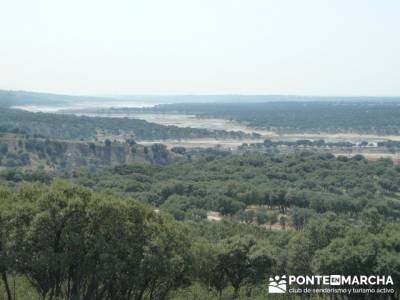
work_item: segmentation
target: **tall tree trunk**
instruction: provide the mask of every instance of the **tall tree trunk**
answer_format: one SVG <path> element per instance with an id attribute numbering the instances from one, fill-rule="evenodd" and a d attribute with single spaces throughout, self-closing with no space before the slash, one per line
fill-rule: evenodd
<path id="1" fill-rule="evenodd" d="M 235 287 L 234 285 L 234 288 L 233 299 L 237 299 L 239 295 L 239 287 Z"/>
<path id="2" fill-rule="evenodd" d="M 12 297 L 11 289 L 10 288 L 7 277 L 6 273 L 3 269 L 1 272 L 2 280 L 3 280 L 6 291 L 7 296 L 7 300 L 13 300 Z"/>

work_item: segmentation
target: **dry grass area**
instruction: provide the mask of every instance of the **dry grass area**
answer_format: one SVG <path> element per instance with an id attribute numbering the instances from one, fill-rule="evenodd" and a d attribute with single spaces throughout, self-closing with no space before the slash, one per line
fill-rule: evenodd
<path id="1" fill-rule="evenodd" d="M 207 214 L 207 220 L 212 221 L 221 221 L 222 219 L 222 217 L 220 213 L 215 211 L 208 211 Z"/>
<path id="2" fill-rule="evenodd" d="M 278 221 L 277 223 L 271 224 L 267 222 L 266 224 L 258 224 L 254 221 L 254 222 L 250 224 L 269 230 L 278 231 L 288 231 L 295 230 L 293 226 L 290 224 L 286 223 L 285 225 L 281 225 Z M 208 211 L 207 214 L 207 220 L 210 221 L 217 222 L 222 221 L 224 217 L 219 212 L 215 211 Z M 256 211 L 259 209 L 263 209 L 264 211 L 266 206 L 262 206 L 252 205 L 246 208 L 246 210 L 252 210 Z M 289 220 L 288 215 L 280 214 L 278 214 L 278 220 L 282 216 L 283 216 L 288 220 Z M 273 211 L 270 208 L 269 211 Z"/>

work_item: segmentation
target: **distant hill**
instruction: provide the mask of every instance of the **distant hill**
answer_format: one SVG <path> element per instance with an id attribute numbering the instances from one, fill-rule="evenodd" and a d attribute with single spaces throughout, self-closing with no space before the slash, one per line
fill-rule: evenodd
<path id="1" fill-rule="evenodd" d="M 400 97 L 374 97 L 366 96 L 361 97 L 333 96 L 312 96 L 290 95 L 198 95 L 123 95 L 99 96 L 80 96 L 24 91 L 0 90 L 0 106 L 6 107 L 20 105 L 66 105 L 70 103 L 94 102 L 117 103 L 120 101 L 124 103 L 135 102 L 146 103 L 150 105 L 155 104 L 192 103 L 251 103 L 278 102 L 326 101 L 363 102 L 400 101 Z"/>
<path id="2" fill-rule="evenodd" d="M 157 95 L 149 96 L 151 95 L 141 96 L 113 96 L 114 99 L 125 100 L 143 100 L 150 103 L 165 104 L 188 103 L 252 103 L 275 102 L 351 102 L 375 102 L 400 101 L 400 97 L 388 97 L 366 96 L 316 96 L 294 95 L 253 95 L 227 94 L 225 95 Z"/>
<path id="3" fill-rule="evenodd" d="M 0 106 L 5 107 L 15 106 L 20 105 L 64 105 L 72 102 L 93 101 L 107 101 L 114 100 L 111 98 L 91 96 L 77 96 L 65 95 L 46 93 L 42 93 L 22 91 L 16 91 L 0 90 Z"/>

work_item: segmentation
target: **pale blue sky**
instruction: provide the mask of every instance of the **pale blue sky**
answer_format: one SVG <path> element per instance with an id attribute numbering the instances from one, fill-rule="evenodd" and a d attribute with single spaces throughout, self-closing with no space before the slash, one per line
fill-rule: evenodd
<path id="1" fill-rule="evenodd" d="M 78 94 L 271 94 L 337 95 L 400 95 L 400 0 L 134 0 L 0 0 L 0 89 L 19 89 Z"/>

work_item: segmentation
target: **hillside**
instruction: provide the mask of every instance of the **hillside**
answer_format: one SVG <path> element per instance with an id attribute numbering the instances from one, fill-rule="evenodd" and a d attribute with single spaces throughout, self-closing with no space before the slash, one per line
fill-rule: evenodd
<path id="1" fill-rule="evenodd" d="M 67 141 L 28 137 L 22 134 L 2 133 L 0 136 L 0 168 L 10 168 L 21 167 L 25 169 L 33 169 L 38 168 L 46 170 L 69 170 L 80 167 L 92 169 L 101 167 L 135 163 L 154 164 L 166 165 L 183 157 L 167 150 L 164 145 L 159 144 L 155 144 L 149 147 L 145 147 L 137 144 L 134 140 L 128 140 L 124 142 L 119 142 L 107 140 L 102 142 Z"/>
<path id="2" fill-rule="evenodd" d="M 113 100 L 110 98 L 103 97 L 85 96 L 77 96 L 57 94 L 45 93 L 22 91 L 4 90 L 0 90 L 0 107 L 7 107 L 19 105 L 57 105 L 66 104 L 71 102 L 94 101 L 108 101 Z"/>
<path id="3" fill-rule="evenodd" d="M 55 139 L 73 139 L 78 140 L 83 139 L 88 140 L 105 139 L 107 138 L 112 139 L 124 140 L 128 138 L 133 138 L 137 140 L 187 139 L 190 138 L 223 138 L 231 139 L 252 138 L 253 135 L 244 133 L 239 131 L 212 130 L 193 128 L 182 128 L 175 126 L 165 126 L 147 122 L 143 120 L 123 118 L 90 117 L 49 113 L 34 113 L 16 109 L 0 108 L 0 131 L 22 131 L 31 135 L 39 135 L 43 137 Z"/>

